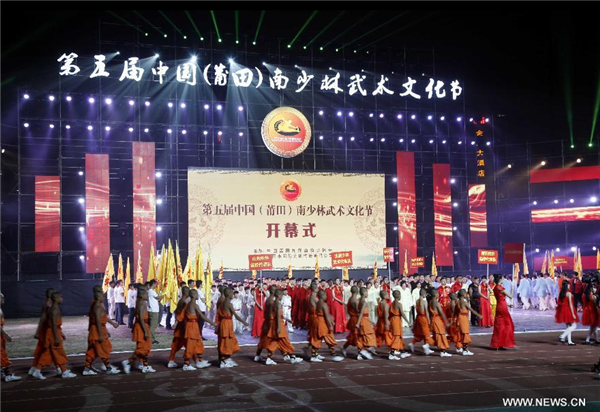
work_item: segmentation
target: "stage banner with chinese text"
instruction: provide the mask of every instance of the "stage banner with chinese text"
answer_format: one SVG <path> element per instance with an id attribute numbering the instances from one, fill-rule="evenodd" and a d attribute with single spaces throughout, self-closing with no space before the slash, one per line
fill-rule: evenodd
<path id="1" fill-rule="evenodd" d="M 248 255 L 249 266 L 249 270 L 268 270 L 273 268 L 273 254 L 260 254 L 258 255 Z"/>
<path id="2" fill-rule="evenodd" d="M 478 264 L 488 264 L 497 265 L 498 263 L 498 251 L 496 250 L 483 250 L 479 249 L 478 252 Z"/>
<path id="3" fill-rule="evenodd" d="M 332 252 L 331 255 L 332 263 L 332 267 L 345 267 L 352 266 L 353 262 L 352 256 L 352 252 L 350 251 L 346 251 L 344 252 Z"/>
<path id="4" fill-rule="evenodd" d="M 223 259 L 227 270 L 248 270 L 247 256 L 255 254 L 273 254 L 273 269 L 287 270 L 291 258 L 295 269 L 313 269 L 317 257 L 321 258 L 321 268 L 331 268 L 329 258 L 332 252 L 341 250 L 352 251 L 353 268 L 371 268 L 376 260 L 383 264 L 381 253 L 386 241 L 385 221 L 384 174 L 374 174 L 254 171 L 242 170 L 188 169 L 189 245 L 196 245 L 200 242 L 203 250 L 214 259 Z"/>
<path id="5" fill-rule="evenodd" d="M 389 248 L 384 248 L 383 251 L 384 262 L 394 262 L 394 248 L 392 247 L 387 247 Z"/>
<path id="6" fill-rule="evenodd" d="M 411 268 L 415 268 L 424 267 L 425 265 L 425 258 L 423 257 L 418 257 L 414 258 L 411 258 L 410 261 L 410 266 Z"/>

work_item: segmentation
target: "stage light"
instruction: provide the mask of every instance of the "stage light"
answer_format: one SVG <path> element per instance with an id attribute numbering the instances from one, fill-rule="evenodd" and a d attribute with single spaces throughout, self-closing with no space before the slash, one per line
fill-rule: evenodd
<path id="1" fill-rule="evenodd" d="M 581 157 L 580 159 L 579 157 L 576 161 L 577 163 L 581 163 L 582 161 Z"/>
<path id="2" fill-rule="evenodd" d="M 159 171 L 155 173 L 155 177 L 157 178 L 161 178 L 162 177 L 162 173 Z"/>
<path id="3" fill-rule="evenodd" d="M 323 136 L 321 134 L 319 137 L 319 140 L 323 140 Z"/>
<path id="4" fill-rule="evenodd" d="M 459 140 L 458 145 L 462 145 L 462 141 L 460 141 Z"/>
<path id="5" fill-rule="evenodd" d="M 588 147 L 593 147 L 593 145 L 594 144 L 590 143 L 589 142 Z"/>
<path id="6" fill-rule="evenodd" d="M 94 130 L 93 129 L 93 126 L 92 125 L 88 125 L 87 129 L 90 131 Z"/>
<path id="7" fill-rule="evenodd" d="M 413 139 L 412 138 L 411 143 L 415 143 L 416 141 L 417 140 Z"/>
<path id="8" fill-rule="evenodd" d="M 546 165 L 546 161 L 542 161 L 541 164 L 541 166 L 545 166 Z"/>
<path id="9" fill-rule="evenodd" d="M 446 120 L 445 119 L 445 116 L 441 116 L 440 119 L 442 121 Z"/>
<path id="10" fill-rule="evenodd" d="M 537 248 L 536 247 L 535 252 L 539 252 L 539 248 Z"/>
<path id="11" fill-rule="evenodd" d="M 455 225 L 453 228 L 453 231 L 456 231 L 457 229 L 457 228 Z"/>
<path id="12" fill-rule="evenodd" d="M 220 136 L 222 135 L 222 131 L 218 131 L 217 135 L 218 133 L 218 136 Z"/>
<path id="13" fill-rule="evenodd" d="M 458 203 L 456 202 L 454 202 L 453 205 L 453 207 L 458 207 Z"/>
<path id="14" fill-rule="evenodd" d="M 489 146 L 491 145 L 491 142 L 487 141 L 489 142 L 486 142 L 486 145 Z"/>
<path id="15" fill-rule="evenodd" d="M 262 65 L 266 66 L 266 62 L 263 62 Z"/>
<path id="16" fill-rule="evenodd" d="M 397 206 L 397 202 L 393 202 L 393 206 Z"/>
<path id="17" fill-rule="evenodd" d="M 556 199 L 554 200 L 554 204 L 558 204 L 559 201 Z"/>
<path id="18" fill-rule="evenodd" d="M 165 32 L 164 36 L 166 39 L 168 37 L 166 33 Z"/>
<path id="19" fill-rule="evenodd" d="M 597 247 L 595 246 L 593 246 L 593 250 L 596 251 L 597 249 Z"/>
<path id="20" fill-rule="evenodd" d="M 172 133 L 172 129 L 168 128 L 170 129 L 167 129 L 167 133 L 170 134 Z"/>
<path id="21" fill-rule="evenodd" d="M 70 101 L 68 102 L 72 101 L 72 97 L 71 96 L 67 96 L 66 99 L 66 101 Z"/>
<path id="22" fill-rule="evenodd" d="M 25 122 L 27 123 L 25 123 L 22 125 L 26 128 L 29 128 L 29 123 Z"/>
<path id="23" fill-rule="evenodd" d="M 355 116 L 354 115 L 354 114 L 351 110 L 348 115 L 351 117 Z"/>
<path id="24" fill-rule="evenodd" d="M 429 143 L 432 144 L 434 143 L 434 140 L 430 140 Z"/>
<path id="25" fill-rule="evenodd" d="M 380 118 L 384 118 L 384 114 L 382 113 L 380 113 L 379 116 Z"/>
<path id="26" fill-rule="evenodd" d="M 130 106 L 134 106 L 135 103 L 134 100 L 129 100 L 129 104 Z"/>
<path id="27" fill-rule="evenodd" d="M 150 34 L 146 33 L 145 32 L 145 36 L 148 36 Z"/>
<path id="28" fill-rule="evenodd" d="M 25 99 L 29 99 L 30 97 L 30 95 L 28 94 L 24 94 L 23 97 Z"/>
<path id="29" fill-rule="evenodd" d="M 533 201 L 533 205 L 537 205 L 538 204 L 537 201 Z"/>
<path id="30" fill-rule="evenodd" d="M 446 142 L 448 141 L 444 140 L 443 139 L 442 144 L 446 144 Z"/>
<path id="31" fill-rule="evenodd" d="M 458 251 L 454 251 L 454 254 L 457 255 L 458 253 Z"/>
<path id="32" fill-rule="evenodd" d="M 397 231 L 398 229 L 397 225 L 396 227 L 395 225 L 394 230 Z"/>
<path id="33" fill-rule="evenodd" d="M 84 232 L 85 228 L 82 226 L 80 226 L 79 229 L 80 232 Z"/>
<path id="34" fill-rule="evenodd" d="M 404 141 L 404 139 L 400 139 L 399 142 L 399 143 L 403 143 Z"/>
<path id="35" fill-rule="evenodd" d="M 197 56 L 193 55 L 190 60 L 191 60 L 192 63 L 195 63 L 197 60 Z"/>
<path id="36" fill-rule="evenodd" d="M 397 117 L 397 119 L 402 119 L 403 118 L 402 114 L 398 114 Z"/>
<path id="37" fill-rule="evenodd" d="M 184 128 L 182 131 L 183 136 L 184 135 L 188 134 L 187 133 L 187 132 Z"/>
<path id="38" fill-rule="evenodd" d="M 414 120 L 416 119 L 416 115 L 412 114 L 414 115 L 411 115 L 411 119 Z"/>
<path id="39" fill-rule="evenodd" d="M 168 102 L 168 107 L 171 108 L 173 107 L 173 103 L 172 102 Z"/>
<path id="40" fill-rule="evenodd" d="M 244 133 L 243 135 L 243 132 L 239 132 L 239 137 L 243 137 Z"/>
<path id="41" fill-rule="evenodd" d="M 92 97 L 91 96 L 88 100 L 89 103 L 94 103 L 95 101 L 96 100 Z"/>
<path id="42" fill-rule="evenodd" d="M 133 132 L 135 130 L 131 127 L 129 128 L 128 129 L 129 132 Z"/>
<path id="43" fill-rule="evenodd" d="M 49 101 L 54 101 L 55 100 L 55 96 L 51 95 L 49 97 Z"/>
<path id="44" fill-rule="evenodd" d="M 49 127 L 52 129 L 54 129 L 55 125 L 54 127 L 54 124 L 50 124 Z"/>
<path id="45" fill-rule="evenodd" d="M 337 114 L 338 117 L 341 117 L 342 116 L 342 112 L 340 111 L 338 111 Z"/>
<path id="46" fill-rule="evenodd" d="M 355 139 L 355 137 L 351 137 L 351 139 L 349 140 L 354 141 Z"/>
<path id="47" fill-rule="evenodd" d="M 291 48 L 291 45 L 289 44 L 288 43 L 287 48 Z"/>
<path id="48" fill-rule="evenodd" d="M 207 104 L 205 104 L 204 107 L 205 110 L 207 110 L 211 107 Z"/>
<path id="49" fill-rule="evenodd" d="M 222 109 L 222 105 L 220 104 L 216 106 L 217 110 L 221 111 Z"/>
<path id="50" fill-rule="evenodd" d="M 597 202 L 597 197 L 594 196 L 590 198 L 590 201 L 593 203 Z"/>
<path id="51" fill-rule="evenodd" d="M 473 141 L 472 140 L 471 145 L 475 145 L 476 143 L 477 142 Z"/>
<path id="52" fill-rule="evenodd" d="M 145 101 L 145 105 L 146 107 L 150 106 L 151 102 L 150 104 L 150 101 Z"/>
<path id="53" fill-rule="evenodd" d="M 393 182 L 397 182 L 397 177 L 395 177 L 393 178 L 392 179 Z"/>
<path id="54" fill-rule="evenodd" d="M 469 122 L 473 122 L 473 120 L 475 119 L 471 118 L 470 117 Z"/>
<path id="55" fill-rule="evenodd" d="M 489 122 L 489 118 L 486 118 L 485 121 L 487 124 Z"/>
<path id="56" fill-rule="evenodd" d="M 432 120 L 433 116 L 429 115 L 427 118 L 428 120 Z"/>
<path id="57" fill-rule="evenodd" d="M 79 171 L 78 174 L 79 176 L 83 176 L 84 174 L 84 172 L 83 171 Z"/>
<path id="58" fill-rule="evenodd" d="M 323 110 L 320 110 L 319 112 L 319 116 L 320 114 L 321 116 L 324 114 Z"/>
<path id="59" fill-rule="evenodd" d="M 244 110 L 243 106 L 239 105 L 241 106 L 238 106 L 238 111 L 240 111 L 240 112 Z"/>
<path id="60" fill-rule="evenodd" d="M 577 248 L 574 246 L 575 247 L 571 247 L 571 251 L 576 251 Z"/>
<path id="61" fill-rule="evenodd" d="M 509 169 L 512 168 L 512 164 L 508 164 L 507 166 Z"/>
<path id="62" fill-rule="evenodd" d="M 329 67 L 329 70 L 333 70 L 332 67 Z"/>
<path id="63" fill-rule="evenodd" d="M 573 148 L 571 149 L 575 148 L 575 145 L 574 144 L 571 144 L 570 148 Z"/>
<path id="64" fill-rule="evenodd" d="M 556 250 L 558 252 L 560 252 L 560 248 L 557 247 Z"/>
<path id="65" fill-rule="evenodd" d="M 105 102 L 107 105 L 111 105 L 112 104 L 112 100 L 111 98 L 107 98 L 106 97 Z"/>
<path id="66" fill-rule="evenodd" d="M 370 113 L 369 116 L 371 118 L 375 115 L 372 113 Z"/>
<path id="67" fill-rule="evenodd" d="M 85 199 L 83 198 L 79 198 L 78 201 L 79 204 L 83 204 L 85 203 Z"/>
<path id="68" fill-rule="evenodd" d="M 462 121 L 462 117 L 457 117 L 457 120 L 456 118 L 457 122 L 461 122 Z"/>
<path id="69" fill-rule="evenodd" d="M 451 184 L 454 184 L 456 181 L 453 177 L 450 181 Z"/>
<path id="70" fill-rule="evenodd" d="M 156 229 L 157 232 L 161 232 L 162 231 L 162 227 L 161 226 L 157 226 Z"/>
<path id="71" fill-rule="evenodd" d="M 342 135 L 341 137 L 340 135 L 338 138 L 339 141 L 342 141 L 343 139 Z"/>
<path id="72" fill-rule="evenodd" d="M 570 203 L 574 203 L 574 199 L 571 198 L 569 201 Z"/>
<path id="73" fill-rule="evenodd" d="M 185 103 L 181 103 L 180 106 L 182 108 L 186 108 L 186 104 Z"/>
<path id="74" fill-rule="evenodd" d="M 71 126 L 67 124 L 65 127 L 66 129 L 70 129 L 71 127 Z"/>
<path id="75" fill-rule="evenodd" d="M 148 133 L 149 131 L 148 127 L 147 129 L 146 127 L 144 130 L 145 133 Z"/>
<path id="76" fill-rule="evenodd" d="M 385 142 L 385 138 L 381 138 L 381 141 L 382 143 Z"/>
<path id="77" fill-rule="evenodd" d="M 156 200 L 156 204 L 158 205 L 162 205 L 163 201 L 161 198 L 159 198 Z"/>
<path id="78" fill-rule="evenodd" d="M 227 61 L 231 64 L 235 63 L 234 62 L 234 59 L 231 58 Z"/>
<path id="79" fill-rule="evenodd" d="M 80 260 L 85 260 L 85 256 L 83 255 L 81 255 L 79 256 Z"/>
<path id="80" fill-rule="evenodd" d="M 373 142 L 374 140 L 374 138 L 370 138 L 370 142 Z"/>
<path id="81" fill-rule="evenodd" d="M 107 132 L 111 130 L 111 127 L 110 126 L 106 126 L 105 129 Z"/>
<path id="82" fill-rule="evenodd" d="M 208 131 L 204 131 L 203 133 L 205 136 L 208 135 Z"/>

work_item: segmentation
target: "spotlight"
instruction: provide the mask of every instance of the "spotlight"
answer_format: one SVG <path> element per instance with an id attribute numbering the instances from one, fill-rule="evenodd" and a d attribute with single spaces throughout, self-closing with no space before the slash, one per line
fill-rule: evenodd
<path id="1" fill-rule="evenodd" d="M 25 123 L 22 125 L 26 128 L 29 128 L 29 123 L 25 122 L 27 123 Z"/>
<path id="2" fill-rule="evenodd" d="M 539 248 L 537 248 L 536 247 L 535 252 L 539 252 Z"/>
<path id="3" fill-rule="evenodd" d="M 96 100 L 92 97 L 91 96 L 88 100 L 89 103 L 94 103 L 95 101 Z"/>
<path id="4" fill-rule="evenodd" d="M 148 127 L 147 129 L 146 127 L 144 130 L 145 133 L 148 133 L 149 131 Z"/>
<path id="5" fill-rule="evenodd" d="M 399 139 L 399 142 L 402 143 L 404 142 L 404 139 Z"/>
<path id="6" fill-rule="evenodd" d="M 374 138 L 370 138 L 370 142 L 373 142 L 374 140 Z"/>
<path id="7" fill-rule="evenodd" d="M 129 104 L 130 106 L 134 106 L 135 103 L 134 100 L 129 100 Z"/>
<path id="8" fill-rule="evenodd" d="M 394 182 L 397 182 L 397 177 L 395 177 L 391 180 Z"/>
<path id="9" fill-rule="evenodd" d="M 161 198 L 159 198 L 156 200 L 156 204 L 158 205 L 162 205 L 163 201 Z"/>
<path id="10" fill-rule="evenodd" d="M 545 166 L 546 165 L 546 161 L 542 161 L 541 164 L 541 166 Z"/>
<path id="11" fill-rule="evenodd" d="M 82 226 L 80 226 L 79 229 L 80 232 L 84 232 L 85 228 Z"/>
<path id="12" fill-rule="evenodd" d="M 534 206 L 538 204 L 537 201 L 533 201 L 533 204 Z"/>
<path id="13" fill-rule="evenodd" d="M 430 140 L 429 143 L 432 144 L 434 143 L 434 140 Z"/>
<path id="14" fill-rule="evenodd" d="M 111 98 L 107 98 L 106 97 L 105 102 L 107 105 L 111 105 L 112 104 L 112 100 Z"/>
<path id="15" fill-rule="evenodd" d="M 30 95 L 28 94 L 24 94 L 23 97 L 25 99 L 29 99 L 30 97 Z"/>
<path id="16" fill-rule="evenodd" d="M 370 118 L 374 117 L 374 115 L 375 114 L 371 113 L 369 115 Z"/>
<path id="17" fill-rule="evenodd" d="M 324 114 L 323 110 L 320 110 L 319 112 L 319 116 L 320 114 L 321 116 Z"/>
<path id="18" fill-rule="evenodd" d="M 106 126 L 105 129 L 107 132 L 111 130 L 110 126 Z"/>
<path id="19" fill-rule="evenodd" d="M 576 247 L 574 246 L 575 247 L 571 247 L 571 251 L 576 251 Z"/>
<path id="20" fill-rule="evenodd" d="M 54 101 L 55 100 L 55 96 L 51 95 L 49 97 L 49 101 Z"/>
<path id="21" fill-rule="evenodd" d="M 203 133 L 205 136 L 208 135 L 208 131 L 204 131 Z"/>
<path id="22" fill-rule="evenodd" d="M 79 204 L 81 204 L 85 203 L 85 199 L 83 198 L 79 198 L 78 201 Z"/>
<path id="23" fill-rule="evenodd" d="M 79 176 L 83 176 L 84 174 L 84 172 L 83 171 L 79 171 L 78 174 Z"/>
<path id="24" fill-rule="evenodd" d="M 593 250 L 596 251 L 597 249 L 597 247 L 595 246 L 593 246 Z"/>
<path id="25" fill-rule="evenodd" d="M 243 111 L 244 107 L 243 109 L 243 106 L 239 105 L 241 106 L 238 106 L 238 111 L 241 111 L 239 112 Z"/>
<path id="26" fill-rule="evenodd" d="M 172 133 L 172 129 L 168 128 L 170 129 L 167 129 L 167 133 L 170 134 Z"/>
<path id="27" fill-rule="evenodd" d="M 441 116 L 440 119 L 442 121 L 446 120 L 445 119 L 445 116 Z"/>
<path id="28" fill-rule="evenodd" d="M 197 60 L 197 56 L 193 55 L 190 60 L 191 60 L 192 63 L 195 63 Z"/>
<path id="29" fill-rule="evenodd" d="M 55 125 L 54 127 L 54 124 L 50 124 L 49 127 L 52 129 L 54 129 Z"/>
<path id="30" fill-rule="evenodd" d="M 340 135 L 338 138 L 339 141 L 342 141 L 343 139 L 342 135 L 341 137 Z"/>
<path id="31" fill-rule="evenodd" d="M 155 173 L 155 177 L 157 178 L 161 178 L 162 177 L 162 173 L 159 171 Z"/>
<path id="32" fill-rule="evenodd" d="M 351 137 L 351 139 L 349 140 L 354 141 L 355 139 L 355 137 Z"/>
<path id="33" fill-rule="evenodd" d="M 145 101 L 145 105 L 146 107 L 150 106 L 151 102 L 150 104 L 150 101 Z"/>
<path id="34" fill-rule="evenodd" d="M 457 229 L 457 228 L 455 225 L 453 228 L 453 231 L 456 231 Z"/>
<path id="35" fill-rule="evenodd" d="M 90 131 L 93 130 L 93 126 L 92 125 L 88 125 L 87 129 Z"/>
<path id="36" fill-rule="evenodd" d="M 222 105 L 220 104 L 218 105 L 217 106 L 217 110 L 221 111 L 222 109 Z"/>
<path id="37" fill-rule="evenodd" d="M 453 205 L 453 207 L 458 207 L 458 203 L 456 202 L 454 202 Z"/>
<path id="38" fill-rule="evenodd" d="M 131 127 L 129 128 L 128 129 L 129 132 L 133 132 L 135 130 Z"/>
<path id="39" fill-rule="evenodd" d="M 456 181 L 453 177 L 450 181 L 451 184 L 454 184 Z"/>
<path id="40" fill-rule="evenodd" d="M 233 64 L 234 63 L 234 59 L 231 58 L 228 60 L 230 64 Z"/>
<path id="41" fill-rule="evenodd" d="M 382 113 L 380 113 L 379 116 L 379 118 L 384 118 L 384 114 Z"/>
<path id="42" fill-rule="evenodd" d="M 171 102 L 169 102 L 168 105 L 169 108 L 172 108 L 173 107 L 173 103 Z"/>
<path id="43" fill-rule="evenodd" d="M 458 253 L 458 251 L 454 251 L 454 254 L 457 255 Z"/>
<path id="44" fill-rule="evenodd" d="M 427 118 L 428 120 L 432 120 L 433 116 L 431 115 L 430 114 Z"/>
<path id="45" fill-rule="evenodd" d="M 256 45 L 256 42 L 254 41 L 251 43 L 254 45 Z"/>
<path id="46" fill-rule="evenodd" d="M 475 119 L 471 118 L 470 117 L 469 122 L 473 122 L 473 120 Z"/>
<path id="47" fill-rule="evenodd" d="M 574 199 L 571 198 L 569 201 L 570 203 L 574 203 Z"/>
<path id="48" fill-rule="evenodd" d="M 319 136 L 319 140 L 323 140 L 324 137 L 321 135 Z"/>
<path id="49" fill-rule="evenodd" d="M 239 137 L 243 137 L 244 133 L 243 135 L 243 132 L 239 132 Z"/>
<path id="50" fill-rule="evenodd" d="M 217 135 L 218 133 L 218 136 L 220 136 L 222 135 L 222 131 L 218 131 Z"/>
<path id="51" fill-rule="evenodd" d="M 185 103 L 181 103 L 180 106 L 182 108 L 186 108 L 186 104 Z"/>
<path id="52" fill-rule="evenodd" d="M 403 118 L 402 114 L 398 114 L 397 117 L 397 119 L 402 119 Z"/>
<path id="53" fill-rule="evenodd" d="M 477 142 L 473 141 L 472 140 L 471 145 L 475 145 L 476 143 Z"/>
<path id="54" fill-rule="evenodd" d="M 412 114 L 414 115 L 411 115 L 411 119 L 414 120 L 416 119 L 416 115 Z"/>
<path id="55" fill-rule="evenodd" d="M 456 118 L 457 122 L 458 122 L 462 121 L 462 117 L 458 117 Z"/>
<path id="56" fill-rule="evenodd" d="M 590 201 L 593 203 L 597 202 L 597 198 L 598 197 L 594 196 L 590 198 Z"/>
<path id="57" fill-rule="evenodd" d="M 72 97 L 71 96 L 67 96 L 66 99 L 68 101 L 72 101 Z"/>
<path id="58" fill-rule="evenodd" d="M 85 256 L 83 255 L 81 255 L 79 256 L 80 260 L 85 260 Z"/>
<path id="59" fill-rule="evenodd" d="M 491 142 L 487 141 L 489 142 L 486 142 L 486 145 L 489 146 L 491 145 Z"/>
<path id="60" fill-rule="evenodd" d="M 555 204 L 559 204 L 557 203 L 559 202 L 556 198 L 553 203 Z"/>
<path id="61" fill-rule="evenodd" d="M 393 202 L 393 206 L 397 206 L 397 202 Z"/>
<path id="62" fill-rule="evenodd" d="M 512 168 L 512 164 L 508 164 L 507 166 L 509 169 Z"/>
<path id="63" fill-rule="evenodd" d="M 397 231 L 398 229 L 397 225 L 396 227 L 395 225 L 394 230 Z"/>
<path id="64" fill-rule="evenodd" d="M 162 227 L 161 226 L 157 226 L 156 229 L 157 232 L 161 232 L 162 231 Z"/>
<path id="65" fill-rule="evenodd" d="M 382 143 L 385 142 L 385 138 L 381 138 L 381 141 Z"/>
<path id="66" fill-rule="evenodd" d="M 66 129 L 70 129 L 72 127 L 70 125 L 66 125 L 65 127 Z"/>
<path id="67" fill-rule="evenodd" d="M 413 139 L 412 138 L 411 143 L 415 143 L 416 141 L 417 140 Z"/>
<path id="68" fill-rule="evenodd" d="M 448 141 L 444 140 L 443 139 L 442 144 L 446 144 L 446 142 Z"/>
<path id="69" fill-rule="evenodd" d="M 459 141 L 458 144 L 461 145 L 462 145 L 462 141 Z"/>
<path id="70" fill-rule="evenodd" d="M 182 134 L 185 135 L 187 134 L 187 132 L 184 128 L 184 130 L 182 130 Z"/>
<path id="71" fill-rule="evenodd" d="M 489 118 L 486 118 L 485 121 L 487 123 L 489 123 Z"/>
<path id="72" fill-rule="evenodd" d="M 210 106 L 207 104 L 205 104 L 204 107 L 205 110 L 208 110 Z"/>
<path id="73" fill-rule="evenodd" d="M 579 157 L 576 161 L 577 163 L 581 163 L 582 161 L 581 157 L 580 159 Z"/>
<path id="74" fill-rule="evenodd" d="M 351 111 L 347 114 L 351 117 L 355 116 L 353 115 L 355 114 Z"/>
<path id="75" fill-rule="evenodd" d="M 560 252 L 560 248 L 557 247 L 556 250 L 558 252 Z"/>
<path id="76" fill-rule="evenodd" d="M 338 117 L 341 117 L 342 116 L 342 112 L 340 111 L 338 111 L 337 114 Z"/>

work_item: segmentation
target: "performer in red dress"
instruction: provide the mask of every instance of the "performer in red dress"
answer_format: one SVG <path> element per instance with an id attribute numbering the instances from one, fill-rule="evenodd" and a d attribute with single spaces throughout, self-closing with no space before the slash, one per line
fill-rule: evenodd
<path id="1" fill-rule="evenodd" d="M 513 297 L 504 288 L 500 283 L 502 280 L 502 275 L 496 274 L 494 277 L 494 281 L 496 285 L 494 289 L 494 295 L 497 301 L 496 312 L 494 322 L 494 326 L 492 338 L 490 345 L 492 348 L 503 349 L 511 347 L 516 347 L 514 335 L 514 325 L 504 296 Z"/>
<path id="2" fill-rule="evenodd" d="M 344 308 L 343 295 L 343 290 L 340 279 L 336 279 L 336 283 L 332 289 L 332 294 L 333 302 L 331 306 L 332 313 L 331 313 L 334 323 L 334 333 L 344 333 L 346 330 L 346 317 Z"/>
<path id="3" fill-rule="evenodd" d="M 493 322 L 492 315 L 489 290 L 487 282 L 487 279 L 483 278 L 479 286 L 480 300 L 480 309 L 482 317 L 479 320 L 479 326 L 485 327 L 487 328 L 493 326 Z"/>
<path id="4" fill-rule="evenodd" d="M 253 322 L 251 336 L 254 337 L 260 337 L 261 332 L 264 321 L 264 316 L 265 294 L 263 288 L 262 281 L 259 281 L 257 286 L 253 292 L 255 301 Z"/>
<path id="5" fill-rule="evenodd" d="M 565 323 L 567 327 L 563 333 L 559 337 L 559 341 L 565 344 L 565 337 L 567 340 L 567 345 L 572 346 L 576 345 L 572 341 L 571 336 L 572 332 L 576 329 L 576 325 L 579 319 L 577 313 L 572 293 L 570 292 L 571 286 L 571 282 L 562 282 L 561 289 L 558 300 L 558 303 L 555 314 L 555 319 L 556 323 Z"/>
<path id="6" fill-rule="evenodd" d="M 594 338 L 597 343 L 600 343 L 597 329 L 600 322 L 600 308 L 598 308 L 596 295 L 597 291 L 597 286 L 593 284 L 588 284 L 584 290 L 583 299 L 583 307 L 582 324 L 590 327 L 586 339 L 585 344 L 590 345 L 590 339 Z"/>
<path id="7" fill-rule="evenodd" d="M 441 285 L 437 289 L 439 296 L 439 302 L 443 309 L 447 317 L 451 317 L 452 315 L 449 309 L 450 304 L 450 300 L 449 296 L 451 288 L 447 284 L 446 278 L 441 278 Z"/>

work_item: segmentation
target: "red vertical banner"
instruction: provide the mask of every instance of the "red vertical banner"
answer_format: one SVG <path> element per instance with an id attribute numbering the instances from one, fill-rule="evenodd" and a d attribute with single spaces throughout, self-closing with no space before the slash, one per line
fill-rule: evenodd
<path id="1" fill-rule="evenodd" d="M 155 173 L 155 144 L 152 142 L 133 142 L 133 213 L 134 267 L 137 267 L 138 251 L 141 250 L 142 262 L 142 271 L 147 277 L 148 269 L 148 258 L 152 244 L 156 245 L 156 196 Z"/>
<path id="2" fill-rule="evenodd" d="M 471 240 L 471 247 L 487 247 L 487 219 L 486 196 L 486 188 L 484 184 L 469 185 L 469 220 Z"/>
<path id="3" fill-rule="evenodd" d="M 35 252 L 60 252 L 60 238 L 61 234 L 60 219 L 61 208 L 60 205 L 60 181 L 59 176 L 35 176 Z"/>
<path id="4" fill-rule="evenodd" d="M 408 259 L 417 257 L 417 234 L 415 178 L 415 170 L 414 153 L 410 152 L 397 152 L 397 195 L 398 225 L 399 247 L 399 268 L 404 267 L 405 251 L 408 250 Z"/>
<path id="5" fill-rule="evenodd" d="M 110 213 L 109 196 L 110 192 L 109 181 L 109 156 L 102 154 L 86 154 L 85 162 L 86 173 L 85 184 L 86 204 L 86 273 L 100 273 L 104 272 L 110 252 Z"/>
<path id="6" fill-rule="evenodd" d="M 450 164 L 433 164 L 433 186 L 434 208 L 434 225 L 436 262 L 437 266 L 453 266 L 452 213 L 450 178 Z"/>

